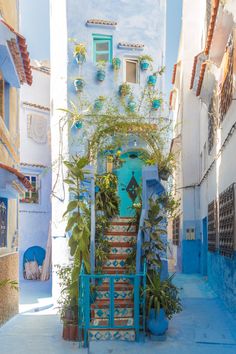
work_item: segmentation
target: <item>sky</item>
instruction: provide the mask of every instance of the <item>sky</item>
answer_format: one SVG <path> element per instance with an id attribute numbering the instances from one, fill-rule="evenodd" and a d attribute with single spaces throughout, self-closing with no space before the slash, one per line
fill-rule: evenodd
<path id="1" fill-rule="evenodd" d="M 166 98 L 168 101 L 170 91 L 172 87 L 171 80 L 172 79 L 173 67 L 177 60 L 180 34 L 181 30 L 182 10 L 182 0 L 167 0 L 167 23 L 166 46 L 166 83 L 165 88 L 166 94 Z"/>
<path id="2" fill-rule="evenodd" d="M 21 20 L 21 32 L 27 39 L 28 49 L 30 53 L 30 57 L 33 59 L 42 60 L 48 60 L 50 56 L 49 18 L 49 0 L 20 0 Z M 165 87 L 166 95 L 166 99 L 168 100 L 170 89 L 171 91 L 171 81 L 173 66 L 177 59 L 181 27 L 182 7 L 182 0 L 167 0 L 167 26 L 166 49 L 166 83 Z"/>
<path id="3" fill-rule="evenodd" d="M 27 41 L 28 49 L 31 59 L 44 60 L 49 60 L 50 54 L 50 42 L 49 19 L 49 0 L 20 0 L 20 31 L 22 35 L 26 37 Z"/>

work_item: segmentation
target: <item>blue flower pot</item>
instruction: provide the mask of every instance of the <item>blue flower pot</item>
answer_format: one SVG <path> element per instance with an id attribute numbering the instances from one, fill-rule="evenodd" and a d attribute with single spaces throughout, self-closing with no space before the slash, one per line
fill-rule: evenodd
<path id="1" fill-rule="evenodd" d="M 166 317 L 165 313 L 163 309 L 160 309 L 159 313 L 155 313 L 155 309 L 151 309 L 147 321 L 147 327 L 153 335 L 159 336 L 165 334 L 168 328 L 168 321 Z"/>
<path id="2" fill-rule="evenodd" d="M 75 56 L 76 62 L 79 64 L 83 64 L 85 60 L 85 56 L 83 54 L 79 53 L 78 52 Z"/>
<path id="3" fill-rule="evenodd" d="M 78 79 L 74 80 L 74 86 L 77 92 L 82 92 L 85 85 L 85 83 L 83 79 Z"/>
<path id="4" fill-rule="evenodd" d="M 161 104 L 161 101 L 158 99 L 154 99 L 152 102 L 152 109 L 156 110 L 160 108 Z"/>
<path id="5" fill-rule="evenodd" d="M 134 112 L 136 108 L 136 103 L 133 101 L 129 101 L 128 104 L 128 108 L 130 112 Z"/>
<path id="6" fill-rule="evenodd" d="M 94 108 L 95 110 L 100 111 L 102 110 L 104 104 L 102 100 L 97 99 L 96 101 L 95 99 Z"/>
<path id="7" fill-rule="evenodd" d="M 149 76 L 148 77 L 148 85 L 152 86 L 156 86 L 155 85 L 157 81 L 157 77 L 155 75 L 151 75 Z"/>
<path id="8" fill-rule="evenodd" d="M 146 60 L 141 60 L 140 65 L 142 71 L 146 71 L 149 67 L 150 65 L 148 61 Z"/>
<path id="9" fill-rule="evenodd" d="M 104 81 L 106 74 L 107 73 L 103 70 L 98 70 L 97 73 L 97 80 L 100 81 Z"/>
<path id="10" fill-rule="evenodd" d="M 121 61 L 118 57 L 117 59 L 116 57 L 115 62 L 112 63 L 113 69 L 115 70 L 119 70 L 121 65 Z"/>

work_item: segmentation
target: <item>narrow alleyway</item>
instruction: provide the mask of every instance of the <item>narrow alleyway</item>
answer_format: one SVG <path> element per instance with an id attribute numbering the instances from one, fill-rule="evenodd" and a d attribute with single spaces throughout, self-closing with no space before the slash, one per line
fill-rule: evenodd
<path id="1" fill-rule="evenodd" d="M 217 353 L 222 354 L 234 354 L 236 351 L 236 320 L 225 308 L 208 286 L 204 278 L 198 275 L 186 275 L 178 274 L 175 280 L 178 286 L 182 287 L 182 296 L 184 308 L 183 312 L 175 317 L 171 322 L 167 337 L 165 341 L 152 341 L 148 340 L 144 343 L 112 342 L 91 342 L 89 354 L 95 354 L 117 353 L 121 354 L 129 352 L 129 354 L 143 353 L 147 354 L 151 353 L 170 354 L 213 354 Z M 51 305 L 52 302 L 47 287 L 47 285 L 39 289 L 40 283 L 34 283 L 35 295 L 33 290 L 30 296 L 26 288 L 29 283 L 22 285 L 21 296 L 21 313 L 10 321 L 0 329 L 0 354 L 14 353 L 21 354 L 31 351 L 35 354 L 42 354 L 46 353 L 55 354 L 65 354 L 76 353 L 79 349 L 77 343 L 64 342 L 61 338 L 61 325 L 55 309 Z M 80 353 L 87 353 L 86 349 L 80 349 Z M 36 290 L 40 297 L 36 300 Z"/>

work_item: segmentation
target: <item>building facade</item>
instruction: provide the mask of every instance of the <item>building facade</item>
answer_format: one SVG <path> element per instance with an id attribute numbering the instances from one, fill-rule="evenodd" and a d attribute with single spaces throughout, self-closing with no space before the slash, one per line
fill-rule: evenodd
<path id="1" fill-rule="evenodd" d="M 23 86 L 20 93 L 20 161 L 21 171 L 29 180 L 34 190 L 27 192 L 20 197 L 19 210 L 19 230 L 20 236 L 19 253 L 20 257 L 19 259 L 20 279 L 27 278 L 25 270 L 25 262 L 33 262 L 36 260 L 41 270 L 45 256 L 48 238 L 50 236 L 51 206 L 51 151 L 50 128 L 50 70 L 48 62 L 42 62 L 32 61 L 32 70 L 34 77 L 34 82 L 30 88 L 26 85 Z M 34 274 L 28 274 L 28 278 L 40 279 L 41 274 L 36 266 Z"/>
<path id="2" fill-rule="evenodd" d="M 0 281 L 8 279 L 18 281 L 18 238 L 19 234 L 18 223 L 18 194 L 32 189 L 30 183 L 20 171 L 20 163 L 19 146 L 20 142 L 19 133 L 19 89 L 23 83 L 30 85 L 32 84 L 32 74 L 30 66 L 29 53 L 28 54 L 25 38 L 18 33 L 18 1 L 0 1 L 0 110 Z M 18 292 L 13 290 L 8 286 L 0 288 L 0 324 L 4 322 L 18 311 Z"/>
<path id="3" fill-rule="evenodd" d="M 236 311 L 235 289 L 236 285 L 235 257 L 236 243 L 235 220 L 235 183 L 236 173 L 234 161 L 235 142 L 235 105 L 234 101 L 235 91 L 235 22 L 236 10 L 234 1 L 207 1 L 183 2 L 183 15 L 182 34 L 178 61 L 174 67 L 173 78 L 173 88 L 170 99 L 170 104 L 173 110 L 174 122 L 174 136 L 171 147 L 176 156 L 177 162 L 174 179 L 176 198 L 180 198 L 180 207 L 178 217 L 172 221 L 172 239 L 174 246 L 176 268 L 186 273 L 192 273 L 197 272 L 207 276 L 210 284 L 232 311 Z"/>
<path id="4" fill-rule="evenodd" d="M 56 3 L 51 1 L 51 126 L 52 138 L 52 161 L 57 161 L 59 166 L 53 171 L 52 228 L 54 264 L 66 262 L 68 258 L 67 249 L 67 239 L 65 235 L 65 223 L 62 219 L 62 215 L 69 196 L 68 191 L 64 189 L 62 181 L 66 170 L 61 166 L 62 158 L 66 158 L 78 152 L 83 154 L 87 148 L 87 141 L 83 141 L 76 135 L 71 139 L 71 131 L 67 126 L 61 131 L 62 114 L 58 108 L 70 109 L 70 101 L 77 103 L 81 95 L 76 91 L 73 83 L 76 78 L 82 77 L 85 82 L 83 97 L 92 102 L 101 95 L 107 97 L 118 96 L 118 88 L 121 83 L 128 82 L 131 86 L 135 98 L 141 88 L 145 87 L 150 69 L 145 72 L 140 69 L 138 58 L 144 54 L 150 55 L 154 60 L 152 64 L 153 70 L 158 70 L 165 62 L 165 45 L 166 1 L 160 0 L 154 3 L 149 0 L 136 4 L 126 0 L 111 2 L 102 1 L 98 3 L 94 1 L 61 0 Z M 85 44 L 87 52 L 86 61 L 81 67 L 73 56 L 73 41 Z M 104 81 L 99 81 L 96 76 L 96 65 L 100 59 L 107 62 L 106 69 L 106 77 Z M 121 62 L 121 67 L 118 74 L 114 74 L 112 67 L 112 59 L 118 57 Z M 163 79 L 159 79 L 158 88 L 163 92 Z M 65 249 L 64 255 L 58 250 Z M 152 8 L 152 16 L 150 17 L 150 8 Z M 103 169 L 100 164 L 97 169 Z"/>

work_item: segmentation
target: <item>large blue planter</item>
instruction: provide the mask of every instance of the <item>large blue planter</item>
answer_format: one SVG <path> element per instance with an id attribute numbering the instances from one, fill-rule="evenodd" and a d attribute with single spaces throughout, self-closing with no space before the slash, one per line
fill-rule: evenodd
<path id="1" fill-rule="evenodd" d="M 161 104 L 161 101 L 158 99 L 154 99 L 152 102 L 152 109 L 156 110 L 160 108 Z"/>
<path id="2" fill-rule="evenodd" d="M 106 74 L 107 73 L 103 70 L 98 70 L 97 73 L 97 80 L 100 81 L 104 81 Z"/>
<path id="3" fill-rule="evenodd" d="M 148 61 L 144 59 L 145 60 L 141 60 L 140 63 L 141 70 L 146 71 L 149 67 L 150 65 Z"/>
<path id="4" fill-rule="evenodd" d="M 79 64 L 83 64 L 85 60 L 85 56 L 83 54 L 79 53 L 78 52 L 75 56 L 76 62 Z"/>
<path id="5" fill-rule="evenodd" d="M 154 309 L 151 309 L 147 321 L 147 327 L 153 335 L 159 336 L 165 334 L 168 328 L 168 321 L 166 317 L 165 313 L 163 309 L 160 309 L 159 313 L 156 314 Z"/>
<path id="6" fill-rule="evenodd" d="M 81 92 L 82 92 L 85 85 L 85 81 L 82 79 L 75 79 L 74 82 L 74 86 L 76 90 L 76 91 Z"/>
<path id="7" fill-rule="evenodd" d="M 134 112 L 136 108 L 136 103 L 133 101 L 129 101 L 128 104 L 128 108 L 130 112 Z"/>
<path id="8" fill-rule="evenodd" d="M 157 81 L 157 77 L 155 75 L 151 75 L 149 76 L 148 77 L 148 85 L 152 86 L 156 86 L 155 85 Z"/>

